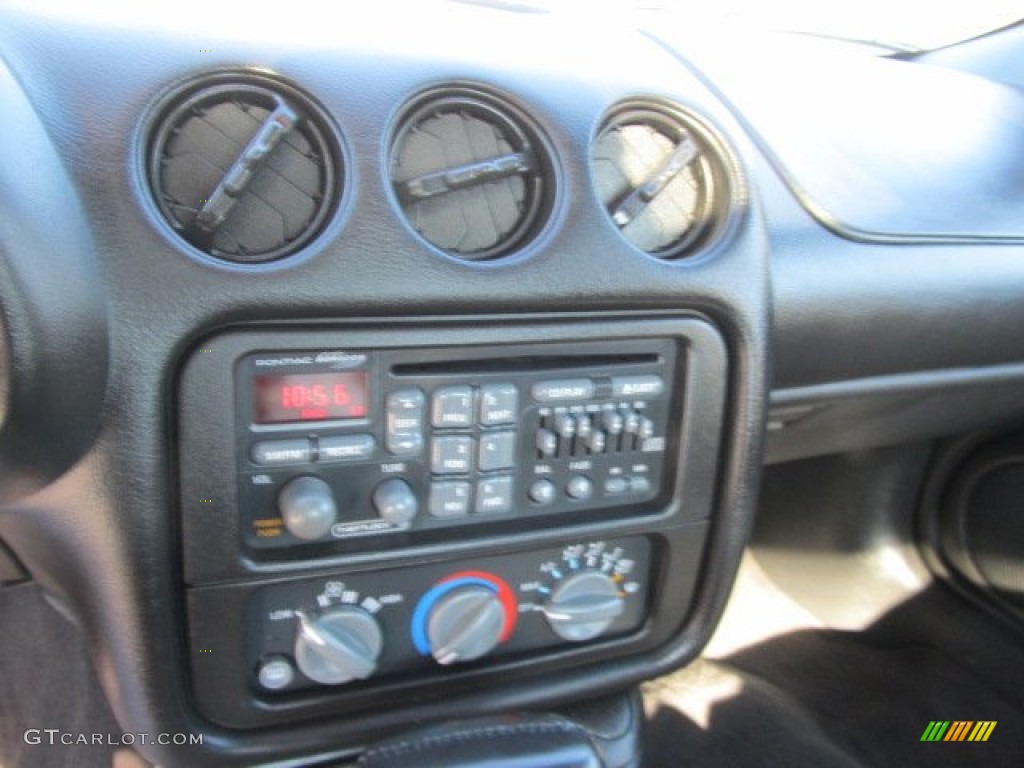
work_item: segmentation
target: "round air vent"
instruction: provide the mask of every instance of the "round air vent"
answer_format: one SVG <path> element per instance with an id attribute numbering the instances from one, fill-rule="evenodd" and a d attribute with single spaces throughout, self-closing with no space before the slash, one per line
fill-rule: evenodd
<path id="1" fill-rule="evenodd" d="M 535 235 L 547 220 L 553 198 L 554 179 L 549 150 L 538 129 L 520 110 L 480 90 L 464 88 L 432 91 L 416 101 L 400 121 L 390 151 L 390 177 L 397 200 L 411 227 L 426 241 L 449 254 L 463 259 L 482 260 L 510 253 Z"/>
<path id="2" fill-rule="evenodd" d="M 249 75 L 211 77 L 176 94 L 152 126 L 148 143 L 150 188 L 161 213 L 183 239 L 202 252 L 219 259 L 240 263 L 267 262 L 297 252 L 320 232 L 337 203 L 341 180 L 340 151 L 323 112 L 295 89 L 271 79 Z"/>
<path id="3" fill-rule="evenodd" d="M 723 146 L 698 119 L 679 109 L 660 105 L 630 103 L 621 105 L 606 117 L 592 146 L 591 159 L 593 180 L 599 197 L 612 221 L 626 240 L 639 249 L 661 258 L 676 258 L 694 253 L 722 228 L 732 202 L 732 165 Z"/>

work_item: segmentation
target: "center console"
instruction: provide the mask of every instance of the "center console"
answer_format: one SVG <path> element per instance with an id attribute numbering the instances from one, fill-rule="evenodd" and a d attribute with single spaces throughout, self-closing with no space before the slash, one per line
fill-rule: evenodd
<path id="1" fill-rule="evenodd" d="M 190 352 L 178 384 L 179 478 L 189 651 L 193 692 L 201 714 L 223 726 L 248 729 L 342 712 L 357 718 L 418 708 L 417 717 L 428 716 L 424 698 L 456 697 L 514 676 L 539 679 L 613 658 L 654 654 L 682 630 L 696 590 L 712 511 L 728 381 L 726 346 L 710 322 L 697 316 L 656 314 L 635 317 L 485 318 L 233 329 L 204 340 Z"/>

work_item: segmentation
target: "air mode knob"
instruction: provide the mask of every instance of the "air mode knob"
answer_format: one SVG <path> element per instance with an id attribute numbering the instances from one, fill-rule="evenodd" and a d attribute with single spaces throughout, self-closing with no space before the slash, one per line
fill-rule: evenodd
<path id="1" fill-rule="evenodd" d="M 296 537 L 308 540 L 318 539 L 328 534 L 337 520 L 338 510 L 330 486 L 321 479 L 311 476 L 300 476 L 289 481 L 280 492 L 278 499 L 278 507 L 286 528 Z"/>
<path id="2" fill-rule="evenodd" d="M 624 600 L 616 583 L 606 574 L 596 571 L 586 571 L 570 576 L 555 589 L 542 610 L 553 631 L 562 638 L 572 642 L 584 642 L 603 634 L 624 609 Z"/>
<path id="3" fill-rule="evenodd" d="M 383 647 L 382 633 L 376 619 L 359 609 L 346 607 L 335 609 L 313 618 L 299 612 L 299 627 L 294 650 L 296 663 L 305 676 L 314 681 L 326 685 L 336 685 L 370 677 L 376 669 L 377 660 Z"/>
<path id="4" fill-rule="evenodd" d="M 427 620 L 426 631 L 431 653 L 437 662 L 443 665 L 474 660 L 487 654 L 500 642 L 505 628 L 505 610 L 497 594 L 487 587 L 478 585 L 460 586 L 439 598 L 430 611 Z"/>

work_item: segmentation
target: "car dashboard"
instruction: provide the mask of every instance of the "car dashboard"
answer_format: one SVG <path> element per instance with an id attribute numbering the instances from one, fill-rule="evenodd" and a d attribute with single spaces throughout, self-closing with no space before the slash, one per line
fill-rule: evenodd
<path id="1" fill-rule="evenodd" d="M 0 12 L 0 259 L 1 320 L 0 539 L 79 628 L 113 712 L 124 731 L 202 734 L 202 745 L 139 748 L 160 765 L 241 765 L 353 757 L 367 745 L 419 723 L 558 706 L 627 688 L 693 662 L 709 639 L 726 604 L 751 530 L 764 465 L 995 426 L 1023 413 L 1024 303 L 1020 91 L 979 77 L 819 40 L 687 27 L 671 16 L 598 19 L 456 3 L 272 15 L 227 7 L 89 13 L 8 7 Z"/>

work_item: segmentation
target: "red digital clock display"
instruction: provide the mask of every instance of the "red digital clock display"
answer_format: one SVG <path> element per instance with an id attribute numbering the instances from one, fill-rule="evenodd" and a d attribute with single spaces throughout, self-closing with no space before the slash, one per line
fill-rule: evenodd
<path id="1" fill-rule="evenodd" d="M 309 374 L 287 374 L 256 376 L 254 380 L 254 421 L 259 424 L 331 420 L 359 419 L 367 416 L 367 372 L 336 372 Z"/>

